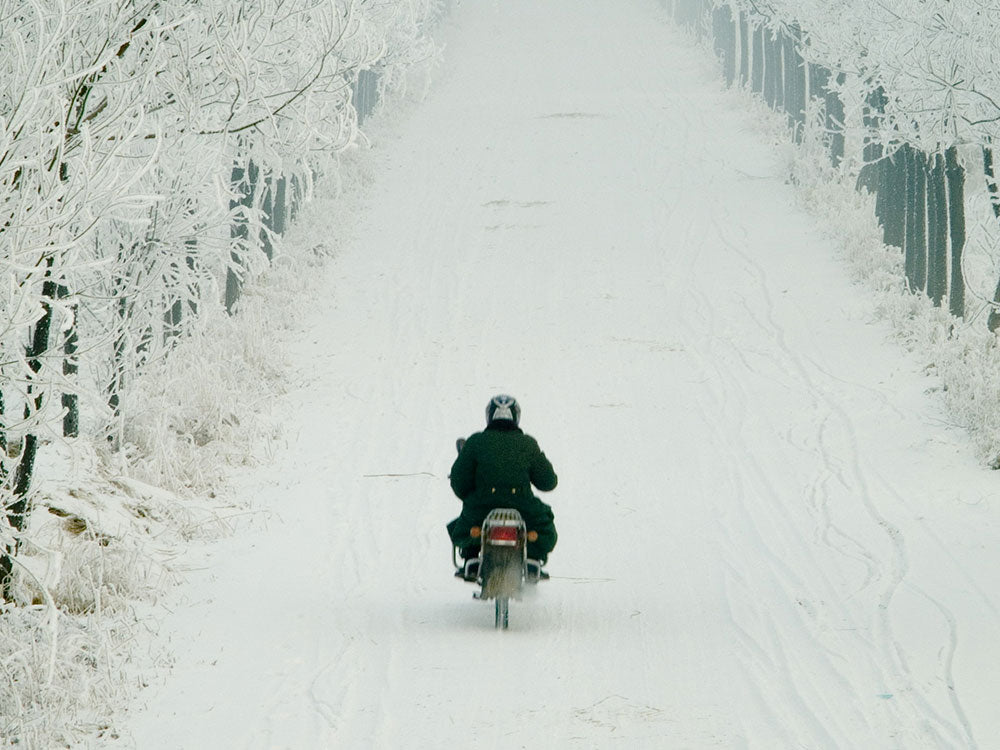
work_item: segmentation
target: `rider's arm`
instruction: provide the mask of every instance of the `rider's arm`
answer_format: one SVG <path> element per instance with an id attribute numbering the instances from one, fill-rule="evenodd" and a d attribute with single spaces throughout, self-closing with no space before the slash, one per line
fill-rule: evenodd
<path id="1" fill-rule="evenodd" d="M 536 457 L 532 464 L 530 471 L 530 479 L 533 485 L 541 491 L 550 491 L 555 489 L 558 481 L 557 476 L 551 463 L 539 448 Z"/>
<path id="2" fill-rule="evenodd" d="M 464 500 L 475 490 L 476 463 L 474 450 L 471 450 L 467 442 L 453 464 L 450 474 L 450 483 L 455 495 Z"/>

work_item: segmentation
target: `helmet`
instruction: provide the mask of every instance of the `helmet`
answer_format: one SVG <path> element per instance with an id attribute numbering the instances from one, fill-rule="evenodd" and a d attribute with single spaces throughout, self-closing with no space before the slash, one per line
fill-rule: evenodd
<path id="1" fill-rule="evenodd" d="M 488 425 L 500 420 L 506 420 L 511 422 L 515 425 L 519 424 L 520 412 L 520 406 L 516 400 L 511 396 L 505 394 L 501 394 L 493 397 L 486 408 L 486 419 Z"/>

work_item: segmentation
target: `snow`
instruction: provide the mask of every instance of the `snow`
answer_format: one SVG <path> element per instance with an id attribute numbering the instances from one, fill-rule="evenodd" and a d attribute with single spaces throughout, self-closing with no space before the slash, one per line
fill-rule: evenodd
<path id="1" fill-rule="evenodd" d="M 724 91 L 708 54 L 643 0 L 507 0 L 458 3 L 441 30 L 446 60 L 422 105 L 373 129 L 372 175 L 352 221 L 327 236 L 322 204 L 304 215 L 297 231 L 337 244 L 337 254 L 302 296 L 288 299 L 302 321 L 284 356 L 296 373 L 280 401 L 286 439 L 270 465 L 242 470 L 233 483 L 261 517 L 257 524 L 220 542 L 192 547 L 184 582 L 148 617 L 157 624 L 148 649 L 169 648 L 171 665 L 154 673 L 125 718 L 116 748 L 580 747 L 585 748 L 987 748 L 1000 741 L 995 664 L 1000 663 L 995 476 L 977 463 L 967 435 L 950 425 L 920 363 L 893 344 L 864 290 L 852 285 L 836 241 L 805 211 L 758 119 L 741 95 Z M 548 566 L 553 579 L 512 607 L 510 631 L 494 632 L 492 606 L 471 600 L 472 587 L 452 579 L 444 524 L 460 510 L 446 483 L 456 437 L 480 429 L 483 407 L 494 392 L 511 392 L 522 402 L 524 428 L 538 439 L 561 477 L 551 496 L 561 539 Z"/>

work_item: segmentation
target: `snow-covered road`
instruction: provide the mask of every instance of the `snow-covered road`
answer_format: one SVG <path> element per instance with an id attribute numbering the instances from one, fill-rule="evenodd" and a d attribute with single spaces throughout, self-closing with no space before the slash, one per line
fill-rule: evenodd
<path id="1" fill-rule="evenodd" d="M 376 176 L 344 250 L 330 265 L 325 290 L 291 352 L 302 378 L 286 399 L 288 448 L 241 480 L 256 504 L 272 514 L 267 530 L 243 534 L 205 550 L 160 634 L 177 652 L 173 670 L 145 691 L 118 747 L 198 748 L 955 748 L 1000 746 L 1000 609 L 995 476 L 977 466 L 963 435 L 947 427 L 918 367 L 867 320 L 869 305 L 797 199 L 741 98 L 725 91 L 705 53 L 666 22 L 653 0 L 464 0 L 443 25 L 446 59 L 424 104 L 376 134 Z M 523 427 L 538 439 L 561 477 L 551 496 L 561 537 L 549 565 L 553 580 L 512 609 L 510 631 L 494 632 L 491 606 L 471 600 L 472 587 L 452 579 L 444 524 L 460 509 L 446 482 L 457 436 L 480 430 L 486 401 L 501 390 L 523 402 Z"/>

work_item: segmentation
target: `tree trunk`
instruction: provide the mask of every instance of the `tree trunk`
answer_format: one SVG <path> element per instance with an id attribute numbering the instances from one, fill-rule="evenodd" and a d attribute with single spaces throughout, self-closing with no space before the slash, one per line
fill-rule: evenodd
<path id="1" fill-rule="evenodd" d="M 915 256 L 913 250 L 915 229 L 914 224 L 915 220 L 914 197 L 916 183 L 913 150 L 909 144 L 903 144 L 898 152 L 901 156 L 905 172 L 904 208 L 905 212 L 904 221 L 904 233 L 902 246 L 904 258 L 904 272 L 908 287 L 912 288 L 912 282 L 915 272 L 914 268 Z"/>
<path id="2" fill-rule="evenodd" d="M 761 26 L 761 37 L 763 49 L 763 99 L 773 109 L 778 109 L 777 93 L 779 89 L 778 81 L 780 74 L 780 48 L 774 35 L 767 29 Z"/>
<path id="3" fill-rule="evenodd" d="M 723 75 L 729 88 L 734 85 L 736 72 L 735 57 L 736 50 L 735 39 L 735 29 L 731 6 L 723 5 L 714 9 L 712 13 L 713 41 L 713 48 L 722 65 Z"/>
<path id="4" fill-rule="evenodd" d="M 273 181 L 270 176 L 260 181 L 259 188 L 262 192 L 261 206 L 262 224 L 261 230 L 259 236 L 261 247 L 269 261 L 273 260 L 274 250 L 269 230 L 273 231 L 274 194 Z"/>
<path id="5" fill-rule="evenodd" d="M 108 405 L 112 413 L 112 419 L 106 438 L 116 451 L 120 445 L 119 427 L 121 423 L 121 396 L 125 387 L 130 336 L 129 327 L 129 299 L 127 293 L 127 282 L 123 276 L 116 282 L 117 312 L 116 335 L 112 351 L 112 373 L 107 387 Z"/>
<path id="6" fill-rule="evenodd" d="M 993 150 L 987 146 L 983 151 L 984 172 L 986 176 L 987 187 L 995 216 L 1000 220 L 1000 191 L 998 187 L 994 169 Z M 1000 327 L 1000 283 L 999 281 L 993 297 L 993 307 L 988 319 L 988 327 L 991 332 L 996 332 Z"/>
<path id="7" fill-rule="evenodd" d="M 844 106 L 837 91 L 827 91 L 826 97 L 826 126 L 831 135 L 831 158 L 833 166 L 839 166 L 845 155 L 845 115 Z M 847 78 L 843 72 L 837 75 L 837 85 L 842 85 Z"/>
<path id="8" fill-rule="evenodd" d="M 283 235 L 286 228 L 286 190 L 287 182 L 286 178 L 282 176 L 276 182 L 273 202 L 272 207 L 272 228 L 276 235 Z"/>
<path id="9" fill-rule="evenodd" d="M 71 387 L 78 373 L 79 368 L 77 355 L 78 347 L 77 324 L 76 318 L 78 307 L 74 304 L 70 308 L 73 319 L 70 325 L 64 333 L 63 344 L 63 357 L 62 370 L 66 383 Z M 77 437 L 79 433 L 79 413 L 78 394 L 72 390 L 64 390 L 61 397 L 62 405 L 65 411 L 63 419 L 63 436 L 68 437 Z M 59 299 L 66 299 L 69 295 L 68 287 L 59 284 L 58 291 Z"/>
<path id="10" fill-rule="evenodd" d="M 378 83 L 380 76 L 379 72 L 369 69 L 358 70 L 357 78 L 354 84 L 353 102 L 357 115 L 357 121 L 360 126 L 372 113 L 379 102 L 378 89 Z M 693 2 L 690 10 L 691 18 L 689 22 L 691 26 L 697 26 L 699 8 Z M 700 27 L 698 31 L 700 37 Z"/>
<path id="11" fill-rule="evenodd" d="M 178 335 L 180 331 L 183 319 L 183 303 L 181 299 L 172 297 L 172 301 L 168 304 L 167 309 L 164 315 L 164 342 L 168 341 Z"/>
<path id="12" fill-rule="evenodd" d="M 751 81 L 751 90 L 756 93 L 762 93 L 763 89 L 765 60 L 764 59 L 764 50 L 765 30 L 762 25 L 756 25 L 752 30 L 751 70 L 750 83 Z"/>
<path id="13" fill-rule="evenodd" d="M 832 77 L 831 71 L 827 68 L 821 65 L 813 64 L 807 64 L 809 94 L 811 98 L 820 99 L 825 99 L 829 92 L 829 83 Z"/>
<path id="14" fill-rule="evenodd" d="M 785 71 L 784 48 L 785 47 L 783 30 L 771 35 L 772 58 L 774 63 L 772 79 L 774 88 L 774 109 L 780 111 L 785 109 L 785 88 L 784 83 Z"/>
<path id="15" fill-rule="evenodd" d="M 41 295 L 43 315 L 35 324 L 29 345 L 25 349 L 25 357 L 30 371 L 26 393 L 27 398 L 24 409 L 24 416 L 26 423 L 42 409 L 46 394 L 39 377 L 43 367 L 43 358 L 47 352 L 54 313 L 53 306 L 57 293 L 57 285 L 52 276 L 55 257 L 50 254 L 46 259 L 46 268 Z M 14 473 L 12 492 L 13 500 L 5 509 L 7 520 L 11 527 L 19 531 L 23 530 L 31 510 L 30 492 L 38 448 L 38 438 L 35 430 L 30 430 L 24 437 L 20 458 Z M 11 555 L 16 554 L 16 550 L 7 549 L 5 554 L 0 557 L 0 594 L 6 602 L 11 600 L 10 577 L 13 565 Z"/>
<path id="16" fill-rule="evenodd" d="M 941 154 L 935 154 L 928 162 L 927 218 L 928 230 L 927 243 L 928 247 L 927 294 L 937 306 L 941 306 L 948 289 L 947 281 L 948 263 L 948 219 L 944 159 Z"/>
<path id="17" fill-rule="evenodd" d="M 986 178 L 987 187 L 990 198 L 993 211 L 996 217 L 1000 220 L 1000 190 L 998 186 L 995 174 L 992 148 L 984 147 L 983 152 L 984 171 Z"/>
<path id="18" fill-rule="evenodd" d="M 926 206 L 926 164 L 924 154 L 913 147 L 907 147 L 909 168 L 907 209 L 908 213 L 905 249 L 908 270 L 907 278 L 911 291 L 925 290 L 927 278 Z"/>
<path id="19" fill-rule="evenodd" d="M 785 107 L 789 118 L 789 123 L 793 131 L 793 138 L 798 144 L 802 139 L 805 125 L 807 90 L 807 75 L 806 64 L 799 51 L 800 32 L 796 27 L 784 36 L 785 42 L 783 46 L 784 98 Z"/>
<path id="20" fill-rule="evenodd" d="M 947 186 L 948 220 L 951 255 L 950 260 L 951 267 L 950 272 L 949 303 L 950 312 L 957 317 L 964 317 L 965 293 L 962 260 L 966 238 L 964 207 L 964 190 L 965 172 L 958 160 L 958 148 L 953 146 L 945 151 L 945 167 Z"/>
<path id="21" fill-rule="evenodd" d="M 750 81 L 750 31 L 747 15 L 744 11 L 740 11 L 739 16 L 739 37 L 740 51 L 739 74 L 741 84 L 745 86 Z"/>
<path id="22" fill-rule="evenodd" d="M 870 167 L 876 171 L 875 194 L 875 202 L 874 211 L 879 223 L 883 230 L 883 241 L 885 241 L 886 229 L 886 219 L 888 212 L 888 200 L 889 192 L 887 188 L 890 177 L 891 166 L 889 158 L 884 158 Z"/>
<path id="23" fill-rule="evenodd" d="M 883 240 L 886 245 L 903 248 L 905 240 L 906 210 L 906 176 L 905 151 L 898 150 L 890 156 L 883 159 L 881 163 L 881 177 L 878 189 L 882 207 L 880 217 L 883 229 Z"/>
<path id="24" fill-rule="evenodd" d="M 233 314 L 241 293 L 244 271 L 243 255 L 249 251 L 249 240 L 248 217 L 236 216 L 231 227 L 232 248 L 230 254 L 231 261 L 227 269 L 225 296 L 225 307 L 229 315 Z M 238 165 L 233 166 L 231 174 L 231 184 L 237 196 L 230 200 L 230 210 L 235 211 L 241 206 L 249 210 L 253 204 L 257 168 L 251 159 L 246 169 Z"/>
<path id="25" fill-rule="evenodd" d="M 2 454 L 0 458 L 0 487 L 2 487 L 1 501 L 4 506 L 3 511 L 6 512 L 7 481 L 8 477 L 7 466 L 8 451 L 7 432 L 6 407 L 3 395 L 3 391 L 0 387 L 0 450 Z M 11 600 L 10 580 L 13 564 L 11 557 L 15 550 L 4 544 L 0 557 L 0 600 L 7 601 Z"/>

